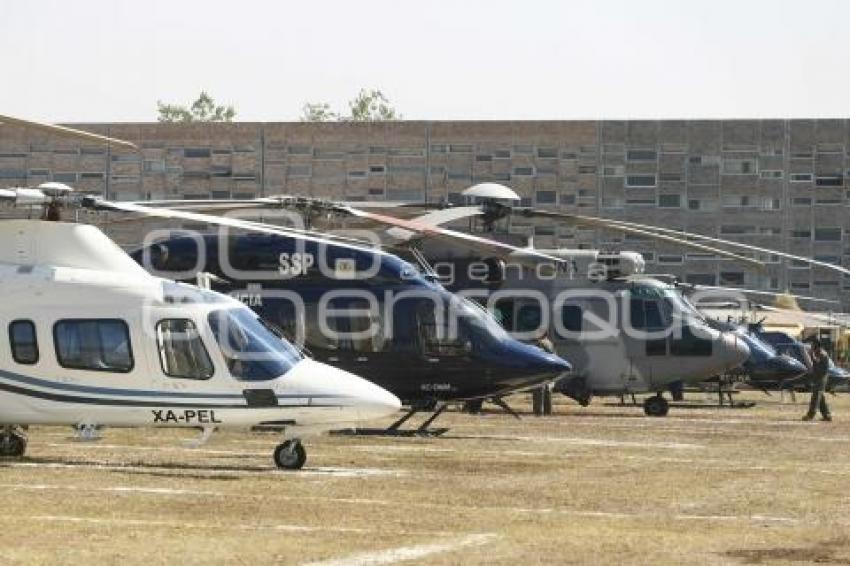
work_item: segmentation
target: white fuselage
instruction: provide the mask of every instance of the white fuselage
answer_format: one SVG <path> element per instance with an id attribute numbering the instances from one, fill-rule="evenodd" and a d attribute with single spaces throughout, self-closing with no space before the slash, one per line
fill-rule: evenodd
<path id="1" fill-rule="evenodd" d="M 27 221 L 0 222 L 0 281 L 4 295 L 0 307 L 0 423 L 10 424 L 206 427 L 299 427 L 312 432 L 388 415 L 399 408 L 396 397 L 360 377 L 293 354 L 281 375 L 244 379 L 234 377 L 228 359 L 210 327 L 209 317 L 212 312 L 247 310 L 241 303 L 218 294 L 152 277 L 139 267 L 96 228 L 81 225 Z M 173 377 L 166 374 L 162 340 L 158 340 L 158 323 L 169 320 L 191 321 L 208 357 L 208 373 L 199 378 Z M 64 326 L 82 321 L 117 321 L 127 329 L 121 336 L 98 336 L 101 352 L 86 351 L 79 343 L 82 333 L 65 336 Z M 14 321 L 29 321 L 26 326 L 34 329 L 37 355 L 23 360 L 10 334 Z M 108 360 L 110 356 L 130 360 L 118 371 L 105 367 L 75 367 L 60 359 L 68 348 L 83 357 Z M 86 327 L 86 332 L 105 332 L 97 325 Z M 32 346 L 27 344 L 27 357 L 32 355 Z"/>

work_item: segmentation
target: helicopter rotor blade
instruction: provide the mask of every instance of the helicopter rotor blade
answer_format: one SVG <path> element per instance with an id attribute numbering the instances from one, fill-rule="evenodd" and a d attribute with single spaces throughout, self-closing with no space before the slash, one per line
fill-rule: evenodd
<path id="1" fill-rule="evenodd" d="M 522 252 L 522 256 L 513 256 L 513 260 L 535 266 L 542 260 L 558 265 L 564 265 L 569 263 L 561 258 L 531 249 L 519 248 L 512 245 L 462 232 L 440 227 L 430 221 L 421 222 L 417 219 L 407 220 L 371 212 L 357 208 L 339 205 L 337 210 L 348 214 L 356 218 L 366 219 L 380 224 L 414 233 L 419 237 L 429 237 L 453 242 L 486 254 L 492 254 L 504 257 L 510 257 L 518 252 Z"/>
<path id="2" fill-rule="evenodd" d="M 741 288 L 704 285 L 688 285 L 699 291 L 703 289 L 714 291 L 727 291 L 731 294 L 736 293 L 748 295 L 754 295 L 778 297 L 793 297 L 793 299 L 832 304 L 840 304 L 840 301 L 835 300 L 788 293 L 783 293 Z"/>
<path id="3" fill-rule="evenodd" d="M 86 196 L 81 199 L 82 206 L 91 210 L 137 214 L 142 217 L 172 220 L 182 220 L 225 227 L 253 232 L 290 237 L 310 237 L 336 244 L 345 243 L 352 245 L 371 245 L 363 240 L 342 237 L 332 234 L 318 233 L 300 229 L 273 225 L 239 219 L 204 214 L 164 208 L 141 206 L 135 203 L 106 201 L 99 197 Z"/>
<path id="4" fill-rule="evenodd" d="M 684 247 L 710 253 L 745 263 L 760 269 L 766 267 L 763 263 L 757 260 L 731 252 L 668 235 L 656 233 L 650 229 L 654 227 L 635 227 L 624 225 L 605 219 L 574 214 L 532 209 L 514 209 L 514 212 L 522 216 L 566 220 L 570 220 L 580 224 L 586 224 L 643 236 L 657 240 L 671 243 Z"/>
<path id="5" fill-rule="evenodd" d="M 798 261 L 840 272 L 846 275 L 850 275 L 850 270 L 834 264 L 771 249 L 695 233 L 636 223 L 625 221 L 578 215 L 565 214 L 565 216 L 573 218 L 580 222 L 618 229 L 634 229 L 658 233 L 658 235 L 667 234 L 679 237 L 675 239 L 684 238 L 681 242 L 688 242 L 692 240 L 704 241 L 755 252 L 773 255 L 787 259 Z"/>
<path id="6" fill-rule="evenodd" d="M 829 325 L 835 325 L 850 328 L 850 320 L 843 317 L 822 313 L 815 313 L 795 310 L 765 305 L 758 305 L 758 309 L 774 312 L 781 313 L 789 316 L 812 320 Z"/>
<path id="7" fill-rule="evenodd" d="M 116 145 L 139 151 L 139 147 L 133 143 L 128 141 L 73 128 L 22 119 L 6 115 L 0 115 L 0 124 L 9 124 L 42 131 L 50 133 L 83 139 L 94 142 L 110 145 Z"/>

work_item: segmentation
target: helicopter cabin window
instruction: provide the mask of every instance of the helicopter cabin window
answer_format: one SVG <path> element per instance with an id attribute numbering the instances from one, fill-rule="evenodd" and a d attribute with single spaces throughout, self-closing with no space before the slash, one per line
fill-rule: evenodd
<path id="1" fill-rule="evenodd" d="M 569 332 L 581 332 L 582 328 L 582 321 L 583 315 L 581 307 L 577 305 L 564 305 L 562 308 L 562 321 L 564 329 Z"/>
<path id="2" fill-rule="evenodd" d="M 694 357 L 708 357 L 712 355 L 712 341 L 710 337 L 688 325 L 682 327 L 681 332 L 681 336 L 672 340 L 670 347 L 670 352 L 673 356 Z"/>
<path id="3" fill-rule="evenodd" d="M 452 335 L 449 319 L 450 314 L 445 305 L 435 305 L 431 300 L 425 300 L 416 305 L 416 315 L 422 352 L 427 356 L 462 356 L 468 353 L 463 341 L 456 335 Z M 437 317 L 437 308 L 442 310 L 441 316 Z"/>
<path id="4" fill-rule="evenodd" d="M 157 342 L 162 370 L 167 376 L 177 378 L 205 380 L 211 378 L 214 373 L 214 367 L 193 321 L 186 319 L 169 319 L 158 322 L 156 329 Z"/>
<path id="5" fill-rule="evenodd" d="M 367 305 L 350 304 L 350 313 L 343 309 L 336 315 L 327 317 L 328 328 L 335 332 L 336 336 L 328 337 L 335 342 L 338 350 L 358 352 L 381 352 L 384 348 L 384 334 L 382 329 L 380 317 L 368 312 Z"/>
<path id="6" fill-rule="evenodd" d="M 54 326 L 54 337 L 57 359 L 62 368 L 125 373 L 132 370 L 134 364 L 127 324 L 121 319 L 74 319 L 72 320 L 60 320 Z"/>
<path id="7" fill-rule="evenodd" d="M 12 355 L 13 358 L 16 363 L 30 365 L 37 363 L 39 358 L 39 352 L 37 342 L 35 326 L 33 322 L 28 320 L 15 320 L 9 324 L 9 333 Z"/>

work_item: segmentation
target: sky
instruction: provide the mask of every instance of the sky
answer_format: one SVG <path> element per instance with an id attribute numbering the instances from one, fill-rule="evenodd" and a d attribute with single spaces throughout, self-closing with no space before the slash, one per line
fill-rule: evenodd
<path id="1" fill-rule="evenodd" d="M 839 0 L 701 0 L 584 0 L 311 1 L 0 0 L 0 114 L 55 122 L 155 121 L 157 100 L 187 104 L 204 88 L 218 101 L 235 105 L 238 121 L 297 121 L 304 102 L 327 102 L 340 111 L 361 88 L 380 88 L 405 119 L 591 119 L 848 117 L 850 74 L 848 67 L 850 2 Z"/>

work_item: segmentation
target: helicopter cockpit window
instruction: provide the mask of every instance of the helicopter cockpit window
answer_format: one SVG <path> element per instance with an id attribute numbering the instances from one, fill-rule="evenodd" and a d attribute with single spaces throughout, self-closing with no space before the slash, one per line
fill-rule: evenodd
<path id="1" fill-rule="evenodd" d="M 282 340 L 266 327 L 253 312 L 246 308 L 237 308 L 212 311 L 208 317 L 209 323 L 230 372 L 237 379 L 248 381 L 259 381 L 275 379 L 286 373 L 303 358 L 299 351 L 290 344 Z"/>
<path id="2" fill-rule="evenodd" d="M 10 323 L 9 328 L 9 333 L 12 356 L 15 362 L 19 364 L 24 364 L 31 365 L 37 363 L 39 358 L 39 353 L 34 322 L 27 320 L 17 320 Z"/>
<path id="3" fill-rule="evenodd" d="M 664 318 L 662 314 L 659 301 L 655 300 L 635 298 L 633 296 L 630 300 L 630 320 L 633 328 L 638 329 L 659 330 L 664 328 Z"/>
<path id="4" fill-rule="evenodd" d="M 516 321 L 517 331 L 520 332 L 529 332 L 537 330 L 541 326 L 542 315 L 541 308 L 539 303 L 521 305 L 517 311 Z"/>
<path id="5" fill-rule="evenodd" d="M 131 371 L 134 365 L 127 324 L 123 320 L 113 319 L 76 319 L 72 320 L 60 320 L 54 326 L 54 339 L 58 363 L 64 368 L 125 373 Z"/>
<path id="6" fill-rule="evenodd" d="M 193 321 L 186 319 L 167 319 L 159 322 L 156 327 L 156 333 L 160 362 L 163 371 L 168 377 L 205 380 L 212 377 L 214 373 L 214 367 L 197 329 Z"/>

